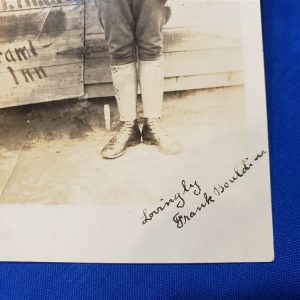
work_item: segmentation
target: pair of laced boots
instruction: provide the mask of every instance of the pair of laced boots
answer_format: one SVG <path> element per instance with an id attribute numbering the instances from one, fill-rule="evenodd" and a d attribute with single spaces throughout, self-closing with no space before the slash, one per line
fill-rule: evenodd
<path id="1" fill-rule="evenodd" d="M 163 100 L 164 82 L 164 76 L 163 59 L 152 61 L 139 61 L 139 78 L 143 102 L 144 120 L 141 131 L 137 119 L 136 107 L 138 90 L 138 80 L 136 63 L 132 63 L 119 66 L 111 66 L 114 89 L 120 116 L 120 123 L 117 131 L 115 135 L 104 147 L 102 151 L 102 157 L 109 159 L 113 159 L 123 155 L 128 147 L 136 145 L 142 142 L 149 145 L 157 145 L 161 151 L 167 154 L 174 154 L 180 152 L 180 145 L 163 130 L 160 125 L 161 112 Z"/>
<path id="2" fill-rule="evenodd" d="M 128 147 L 137 145 L 142 142 L 148 145 L 154 145 L 158 146 L 161 151 L 166 154 L 174 154 L 180 152 L 180 146 L 176 140 L 171 137 L 161 128 L 160 123 L 160 119 L 156 118 L 152 119 L 146 118 L 145 117 L 141 132 L 137 120 L 131 121 L 121 121 L 117 132 L 115 136 L 106 144 L 102 151 L 102 155 L 104 158 L 111 159 L 117 158 L 125 153 Z"/>

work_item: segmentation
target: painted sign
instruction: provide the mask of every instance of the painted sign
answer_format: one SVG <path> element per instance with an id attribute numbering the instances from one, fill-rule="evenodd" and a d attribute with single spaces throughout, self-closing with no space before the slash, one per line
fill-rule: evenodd
<path id="1" fill-rule="evenodd" d="M 39 1 L 16 1 L 15 3 L 2 0 L 2 9 L 8 9 L 0 14 L 0 82 L 1 86 L 0 93 L 0 107 L 10 106 L 79 97 L 83 96 L 83 58 L 84 40 L 83 36 L 84 28 L 84 5 L 80 3 L 65 5 L 66 0 L 40 1 L 41 6 L 46 3 L 49 7 L 41 8 L 25 9 L 17 11 L 8 11 L 13 7 L 29 7 L 38 3 Z M 56 5 L 50 7 L 52 2 Z"/>

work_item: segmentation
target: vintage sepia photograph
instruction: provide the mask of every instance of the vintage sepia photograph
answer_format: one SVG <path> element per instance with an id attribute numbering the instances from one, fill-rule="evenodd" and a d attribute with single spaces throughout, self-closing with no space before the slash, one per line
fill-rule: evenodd
<path id="1" fill-rule="evenodd" d="M 261 20 L 259 0 L 23 0 L 0 0 L 0 242 L 0 261 L 26 261 L 119 263 L 197 263 L 270 261 L 274 260 L 269 164 L 269 155 Z"/>

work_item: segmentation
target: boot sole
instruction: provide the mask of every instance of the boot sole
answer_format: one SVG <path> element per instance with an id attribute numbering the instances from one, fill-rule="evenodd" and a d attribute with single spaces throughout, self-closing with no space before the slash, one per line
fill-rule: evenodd
<path id="1" fill-rule="evenodd" d="M 114 156 L 104 156 L 102 153 L 102 157 L 105 159 L 112 159 L 110 160 L 115 159 L 121 157 L 126 152 L 128 147 L 130 147 L 135 146 L 140 144 L 142 142 L 136 141 L 138 142 L 133 142 L 128 144 L 126 148 L 121 152 L 117 154 Z"/>

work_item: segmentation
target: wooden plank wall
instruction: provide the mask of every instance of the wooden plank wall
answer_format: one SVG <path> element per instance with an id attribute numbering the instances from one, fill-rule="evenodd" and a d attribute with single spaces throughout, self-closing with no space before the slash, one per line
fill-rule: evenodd
<path id="1" fill-rule="evenodd" d="M 107 48 L 102 29 L 99 23 L 95 4 L 93 0 L 0 0 L 0 107 L 4 107 L 25 104 L 72 98 L 109 96 L 113 95 Z M 204 1 L 182 0 L 175 3 L 172 16 L 164 30 L 165 39 L 164 44 L 166 69 L 165 74 L 165 90 L 169 91 L 235 85 L 243 83 L 243 58 L 239 14 L 239 3 L 235 1 L 225 1 L 208 0 Z"/>
<path id="2" fill-rule="evenodd" d="M 0 0 L 0 7 L 0 107 L 3 107 L 70 98 L 80 97 L 84 95 L 83 83 L 83 58 L 84 36 L 84 3 L 80 0 Z"/>
<path id="3" fill-rule="evenodd" d="M 243 84 L 243 56 L 239 14 L 239 3 L 235 1 L 216 1 L 212 0 L 200 1 L 180 0 L 173 6 L 172 17 L 164 29 L 165 83 L 165 91 L 181 90 L 227 86 Z M 98 21 L 97 11 L 93 1 L 86 1 L 86 29 L 85 33 L 86 45 L 85 68 L 84 76 L 85 88 L 88 97 L 113 96 L 112 80 L 109 68 L 109 57 L 103 31 Z"/>

